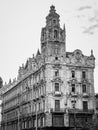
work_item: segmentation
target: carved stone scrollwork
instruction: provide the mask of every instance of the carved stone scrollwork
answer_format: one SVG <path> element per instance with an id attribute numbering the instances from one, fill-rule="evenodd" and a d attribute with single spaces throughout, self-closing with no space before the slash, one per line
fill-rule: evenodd
<path id="1" fill-rule="evenodd" d="M 74 56 L 76 60 L 77 63 L 82 63 L 82 54 L 81 50 L 78 50 L 78 49 L 74 51 Z"/>
<path id="2" fill-rule="evenodd" d="M 53 68 L 57 69 L 61 69 L 61 65 L 57 63 L 58 64 L 54 64 L 53 67 Z"/>
<path id="3" fill-rule="evenodd" d="M 62 79 L 58 77 L 54 79 L 53 78 L 52 82 L 58 82 L 62 84 L 64 82 L 61 80 Z"/>

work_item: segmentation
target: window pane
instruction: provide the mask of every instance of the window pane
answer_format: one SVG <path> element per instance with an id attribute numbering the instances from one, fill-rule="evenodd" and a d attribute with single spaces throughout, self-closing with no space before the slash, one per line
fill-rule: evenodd
<path id="1" fill-rule="evenodd" d="M 60 100 L 55 100 L 55 110 L 58 111 L 60 110 Z"/>
<path id="2" fill-rule="evenodd" d="M 58 33 L 57 30 L 54 30 L 54 38 L 57 38 L 58 37 Z"/>
<path id="3" fill-rule="evenodd" d="M 70 85 L 72 86 L 72 92 L 76 93 L 75 92 L 75 84 Z"/>
<path id="4" fill-rule="evenodd" d="M 59 75 L 59 71 L 57 69 L 55 72 L 55 76 L 58 76 Z"/>
<path id="5" fill-rule="evenodd" d="M 83 101 L 83 111 L 87 111 L 88 109 L 88 105 L 87 101 Z"/>
<path id="6" fill-rule="evenodd" d="M 75 71 L 72 71 L 72 78 L 76 77 L 75 76 Z"/>
<path id="7" fill-rule="evenodd" d="M 55 83 L 55 91 L 59 91 L 59 83 Z"/>
<path id="8" fill-rule="evenodd" d="M 84 84 L 83 83 L 82 88 L 83 93 L 86 93 L 86 84 Z"/>
<path id="9" fill-rule="evenodd" d="M 45 100 L 43 100 L 43 110 L 45 110 Z"/>
<path id="10" fill-rule="evenodd" d="M 82 78 L 84 78 L 85 80 L 86 76 L 86 72 L 84 70 L 82 73 Z"/>

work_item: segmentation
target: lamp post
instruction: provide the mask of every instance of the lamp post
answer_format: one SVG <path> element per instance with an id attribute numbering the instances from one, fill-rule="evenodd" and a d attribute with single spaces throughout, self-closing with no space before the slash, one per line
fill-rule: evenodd
<path id="1" fill-rule="evenodd" d="M 74 130 L 78 129 L 76 127 L 76 115 L 75 111 L 76 113 L 75 109 L 75 105 L 76 101 L 74 100 L 73 106 L 74 110 Z"/>
<path id="2" fill-rule="evenodd" d="M 66 117 L 66 126 L 70 125 L 69 124 L 68 113 L 67 101 L 66 101 L 65 105 Z"/>
<path id="3" fill-rule="evenodd" d="M 20 130 L 20 121 L 19 123 L 20 117 L 20 111 L 18 109 L 18 130 Z"/>
<path id="4" fill-rule="evenodd" d="M 37 130 L 37 101 L 36 104 L 36 108 L 35 106 L 36 110 L 36 130 Z"/>
<path id="5" fill-rule="evenodd" d="M 75 97 L 73 101 L 72 100 L 74 112 L 74 130 L 77 130 L 76 125 L 76 110 L 75 106 L 76 102 Z"/>

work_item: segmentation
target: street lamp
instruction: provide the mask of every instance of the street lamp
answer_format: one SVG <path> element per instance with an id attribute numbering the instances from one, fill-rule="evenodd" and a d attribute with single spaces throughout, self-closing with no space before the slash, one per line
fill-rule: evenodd
<path id="1" fill-rule="evenodd" d="M 37 130 L 37 101 L 36 104 L 36 108 L 35 106 L 36 110 L 36 130 Z"/>
<path id="2" fill-rule="evenodd" d="M 67 101 L 65 102 L 65 106 L 66 118 L 66 126 L 70 125 L 69 124 L 68 113 Z"/>
<path id="3" fill-rule="evenodd" d="M 19 123 L 20 117 L 20 112 L 18 108 L 18 130 L 20 130 L 20 121 Z"/>
<path id="4" fill-rule="evenodd" d="M 76 102 L 75 97 L 74 100 L 72 100 L 74 111 L 74 130 L 78 129 L 76 127 L 76 110 L 75 106 Z"/>

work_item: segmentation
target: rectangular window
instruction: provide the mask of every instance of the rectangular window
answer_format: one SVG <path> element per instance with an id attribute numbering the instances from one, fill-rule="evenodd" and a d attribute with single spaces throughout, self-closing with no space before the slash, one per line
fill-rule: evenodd
<path id="1" fill-rule="evenodd" d="M 60 100 L 55 100 L 55 111 L 60 111 Z"/>
<path id="2" fill-rule="evenodd" d="M 59 83 L 55 83 L 55 91 L 59 91 Z"/>
<path id="3" fill-rule="evenodd" d="M 71 85 L 72 89 L 72 92 L 75 93 L 75 84 L 73 84 Z"/>
<path id="4" fill-rule="evenodd" d="M 83 101 L 83 111 L 87 111 L 88 109 L 88 102 L 87 101 Z"/>
<path id="5" fill-rule="evenodd" d="M 57 70 L 56 69 L 55 74 L 56 77 L 59 76 L 59 71 Z"/>
<path id="6" fill-rule="evenodd" d="M 72 78 L 75 78 L 75 71 L 72 71 Z"/>
<path id="7" fill-rule="evenodd" d="M 82 78 L 85 79 L 86 77 L 86 72 L 84 71 L 82 71 Z"/>
<path id="8" fill-rule="evenodd" d="M 82 84 L 82 92 L 85 93 L 86 93 L 86 84 Z"/>
<path id="9" fill-rule="evenodd" d="M 39 103 L 39 111 L 40 109 L 40 101 Z"/>
<path id="10" fill-rule="evenodd" d="M 43 100 L 43 110 L 45 110 L 45 100 Z"/>

